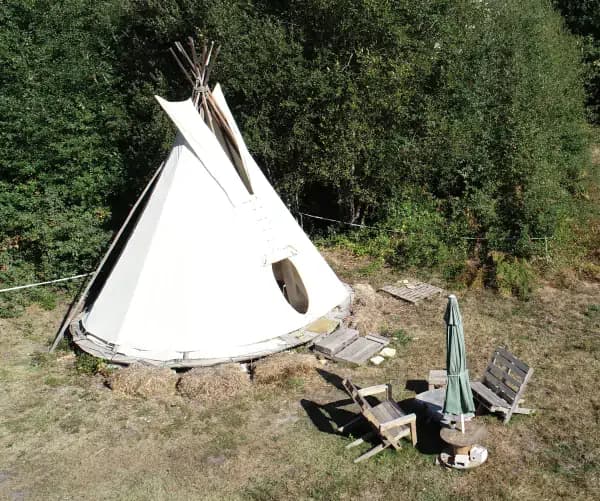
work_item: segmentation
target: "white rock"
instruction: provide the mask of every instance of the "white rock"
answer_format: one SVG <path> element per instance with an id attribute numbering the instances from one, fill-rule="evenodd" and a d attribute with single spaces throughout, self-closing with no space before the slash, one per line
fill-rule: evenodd
<path id="1" fill-rule="evenodd" d="M 381 350 L 380 355 L 381 355 L 388 358 L 394 357 L 396 354 L 396 349 L 388 347 L 386 347 Z"/>
<path id="2" fill-rule="evenodd" d="M 375 365 L 379 365 L 385 360 L 384 357 L 378 355 L 370 359 L 371 362 Z"/>

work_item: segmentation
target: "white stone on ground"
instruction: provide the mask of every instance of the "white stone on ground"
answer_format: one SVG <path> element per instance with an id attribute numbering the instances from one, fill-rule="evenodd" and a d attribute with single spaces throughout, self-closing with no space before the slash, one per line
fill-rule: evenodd
<path id="1" fill-rule="evenodd" d="M 378 355 L 370 359 L 371 362 L 375 365 L 379 365 L 385 360 L 384 357 Z"/>
<path id="2" fill-rule="evenodd" d="M 385 348 L 381 350 L 380 355 L 384 356 L 382 357 L 390 358 L 395 356 L 396 354 L 396 349 L 388 347 L 385 347 Z"/>

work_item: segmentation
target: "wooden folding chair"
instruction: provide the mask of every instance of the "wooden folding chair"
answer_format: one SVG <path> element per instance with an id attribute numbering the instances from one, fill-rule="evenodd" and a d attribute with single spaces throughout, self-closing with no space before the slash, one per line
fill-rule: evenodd
<path id="1" fill-rule="evenodd" d="M 371 426 L 373 431 L 349 444 L 346 448 L 357 446 L 376 434 L 381 438 L 381 443 L 377 445 L 353 461 L 357 463 L 370 457 L 391 446 L 395 449 L 400 449 L 399 439 L 410 435 L 413 446 L 417 444 L 416 417 L 415 413 L 405 414 L 396 402 L 392 401 L 392 391 L 390 383 L 363 388 L 356 387 L 349 379 L 344 379 L 343 386 L 353 400 L 360 407 L 360 414 L 348 423 L 337 430 L 342 432 L 365 418 Z M 386 398 L 374 406 L 370 404 L 366 397 L 380 394 L 385 392 Z"/>

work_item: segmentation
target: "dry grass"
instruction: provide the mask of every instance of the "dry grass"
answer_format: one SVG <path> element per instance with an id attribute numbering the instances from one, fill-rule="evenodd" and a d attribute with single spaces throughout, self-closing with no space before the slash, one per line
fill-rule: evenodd
<path id="1" fill-rule="evenodd" d="M 199 368 L 195 368 L 183 374 L 177 384 L 177 389 L 180 394 L 185 397 L 206 403 L 211 403 L 220 402 L 225 398 L 235 397 L 242 393 L 250 390 L 251 386 L 250 380 L 248 375 L 238 363 L 232 363 L 213 367 Z"/>
<path id="2" fill-rule="evenodd" d="M 372 333 L 376 334 L 388 329 L 390 325 L 389 315 L 403 310 L 405 305 L 386 294 L 379 293 L 369 284 L 361 283 L 353 284 L 354 295 L 352 307 L 352 314 L 348 321 L 348 325 L 358 330 L 362 336 Z"/>
<path id="3" fill-rule="evenodd" d="M 258 384 L 281 384 L 285 383 L 291 378 L 299 378 L 315 376 L 316 372 L 315 369 L 320 366 L 318 360 L 312 354 L 306 354 L 290 352 L 282 352 L 259 360 L 255 365 L 254 378 L 254 382 Z"/>
<path id="4" fill-rule="evenodd" d="M 370 333 L 376 333 L 383 328 L 385 320 L 384 319 L 383 309 L 384 299 L 368 284 L 363 284 L 359 283 L 353 285 L 354 297 L 352 307 L 352 316 L 349 323 L 351 327 L 356 328 L 362 335 L 366 335 Z"/>
<path id="5" fill-rule="evenodd" d="M 206 500 L 362 499 L 367 491 L 371 500 L 402 498 L 420 501 L 445 500 L 485 500 L 600 499 L 600 482 L 600 284 L 581 282 L 569 290 L 546 285 L 527 304 L 482 291 L 457 292 L 464 321 L 470 371 L 475 378 L 481 375 L 492 349 L 501 342 L 536 369 L 525 396 L 527 406 L 539 409 L 536 416 L 516 416 L 507 427 L 494 416 L 481 417 L 488 430 L 489 462 L 470 473 L 447 471 L 434 465 L 439 430 L 419 420 L 417 449 L 407 443 L 401 451 L 380 453 L 377 458 L 355 465 L 352 460 L 367 449 L 368 445 L 345 451 L 350 439 L 335 433 L 335 428 L 351 418 L 356 409 L 347 405 L 347 396 L 334 385 L 349 374 L 358 385 L 392 382 L 395 398 L 405 403 L 431 368 L 444 367 L 444 297 L 404 309 L 391 309 L 382 315 L 388 327 L 406 332 L 405 344 L 396 344 L 398 355 L 377 368 L 369 366 L 354 369 L 331 363 L 308 385 L 258 384 L 251 390 L 207 408 L 194 399 L 176 398 L 169 401 L 121 397 L 105 387 L 101 378 L 75 372 L 72 357 L 42 354 L 59 323 L 64 309 L 48 312 L 31 307 L 22 318 L 0 320 L 0 499 Z M 396 280 L 387 273 L 368 282 L 375 286 Z"/>
<path id="6" fill-rule="evenodd" d="M 110 374 L 107 379 L 107 383 L 110 388 L 117 393 L 130 396 L 149 398 L 168 399 L 175 395 L 176 387 L 178 376 L 174 371 L 167 368 L 157 368 L 133 364 L 118 370 Z"/>

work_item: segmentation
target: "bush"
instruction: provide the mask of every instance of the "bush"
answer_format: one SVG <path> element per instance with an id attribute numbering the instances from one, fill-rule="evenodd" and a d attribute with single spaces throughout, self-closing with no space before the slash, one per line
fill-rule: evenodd
<path id="1" fill-rule="evenodd" d="M 49 278 L 91 269 L 135 196 L 163 157 L 174 132 L 152 96 L 157 93 L 171 99 L 187 98 L 191 90 L 166 50 L 173 42 L 197 31 L 223 44 L 211 81 L 219 80 L 253 154 L 288 206 L 296 210 L 379 227 L 381 233 L 363 232 L 381 258 L 403 266 L 434 266 L 450 261 L 449 273 L 455 274 L 468 250 L 485 256 L 490 249 L 526 258 L 537 253 L 529 237 L 550 236 L 575 212 L 572 204 L 586 161 L 587 135 L 584 119 L 582 73 L 577 42 L 564 31 L 561 18 L 545 0 L 470 1 L 424 0 L 295 0 L 285 3 L 260 0 L 163 1 L 69 0 L 62 2 L 8 0 L 1 11 L 0 54 L 2 94 L 0 98 L 0 284 L 11 284 L 20 278 Z M 467 248 L 464 236 L 486 237 L 487 246 Z"/>
<path id="2" fill-rule="evenodd" d="M 360 232 L 371 252 L 401 265 L 429 266 L 449 259 L 458 267 L 466 247 L 457 234 L 489 237 L 482 256 L 492 249 L 528 258 L 538 252 L 528 237 L 552 236 L 561 222 L 574 211 L 571 202 L 586 162 L 587 134 L 584 121 L 582 75 L 576 42 L 564 30 L 560 16 L 543 0 L 495 2 L 447 1 L 351 2 L 344 0 L 297 0 L 283 5 L 270 2 L 206 2 L 201 9 L 170 1 L 149 9 L 146 3 L 131 3 L 129 19 L 136 20 L 126 33 L 121 45 L 132 48 L 130 55 L 138 83 L 130 87 L 139 94 L 148 81 L 148 60 L 154 60 L 152 79 L 158 89 L 165 81 L 184 82 L 155 39 L 174 40 L 195 26 L 224 43 L 213 80 L 222 79 L 225 92 L 252 151 L 291 209 L 392 229 L 404 226 L 403 234 Z M 131 114 L 147 113 L 147 102 L 131 100 Z M 185 86 L 170 91 L 175 98 L 189 93 Z M 159 145 L 163 132 L 152 142 Z"/>
<path id="3" fill-rule="evenodd" d="M 531 266 L 524 260 L 518 258 L 514 258 L 500 252 L 492 252 L 491 257 L 493 265 L 493 275 L 494 285 L 501 294 L 507 296 L 514 296 L 522 300 L 529 300 L 534 292 L 536 285 L 536 276 Z"/>
<path id="4" fill-rule="evenodd" d="M 467 232 L 464 222 L 457 217 L 448 217 L 444 212 L 442 204 L 427 193 L 423 193 L 418 196 L 414 195 L 399 203 L 390 204 L 386 226 L 395 228 L 394 241 L 395 252 L 391 259 L 392 263 L 401 266 L 432 267 L 451 262 L 462 261 L 466 259 L 466 247 L 465 242 L 462 238 Z"/>
<path id="5" fill-rule="evenodd" d="M 76 359 L 75 364 L 75 368 L 77 372 L 81 374 L 92 375 L 98 374 L 104 372 L 106 368 L 106 362 L 101 359 L 84 352 L 79 352 Z"/>
<path id="6" fill-rule="evenodd" d="M 581 37 L 580 42 L 582 53 L 582 58 L 585 65 L 585 84 L 587 96 L 588 115 L 591 122 L 597 125 L 600 124 L 600 3 L 596 0 L 553 0 L 556 6 L 563 15 L 570 30 Z"/>
<path id="7" fill-rule="evenodd" d="M 122 182 L 122 163 L 119 148 L 128 133 L 120 97 L 115 87 L 114 55 L 109 46 L 116 27 L 117 2 L 107 0 L 98 2 L 74 0 L 55 2 L 44 0 L 21 1 L 9 0 L 0 9 L 0 65 L 3 69 L 0 81 L 2 92 L 0 99 L 0 221 L 0 284 L 12 284 L 23 275 L 21 268 L 28 271 L 26 279 L 50 278 L 91 269 L 109 236 L 106 226 L 110 218 L 110 198 L 118 193 Z"/>

